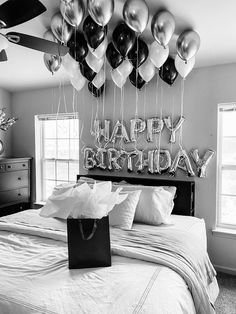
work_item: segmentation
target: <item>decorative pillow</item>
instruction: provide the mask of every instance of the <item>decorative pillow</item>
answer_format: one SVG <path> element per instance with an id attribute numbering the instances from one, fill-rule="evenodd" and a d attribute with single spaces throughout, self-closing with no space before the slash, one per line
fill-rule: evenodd
<path id="1" fill-rule="evenodd" d="M 127 192 L 131 190 L 142 190 L 136 210 L 135 214 L 134 221 L 148 224 L 152 225 L 169 224 L 171 223 L 170 216 L 174 206 L 174 199 L 176 192 L 176 187 L 172 186 L 157 186 L 159 187 L 151 186 L 144 186 L 128 184 L 119 184 L 123 188 L 123 192 Z M 117 186 L 118 184 L 113 184 Z"/>
<path id="2" fill-rule="evenodd" d="M 134 191 L 127 191 L 128 197 L 121 203 L 115 206 L 111 212 L 109 214 L 109 221 L 110 225 L 116 227 L 126 229 L 131 229 L 133 223 L 135 212 L 136 207 L 138 203 L 141 192 L 141 190 L 138 190 Z M 122 194 L 126 194 L 123 192 L 119 193 Z"/>

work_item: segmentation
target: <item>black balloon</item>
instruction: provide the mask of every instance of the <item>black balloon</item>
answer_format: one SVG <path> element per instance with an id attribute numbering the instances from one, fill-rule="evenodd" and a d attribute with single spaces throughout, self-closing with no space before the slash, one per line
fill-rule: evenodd
<path id="1" fill-rule="evenodd" d="M 69 53 L 77 62 L 81 62 L 84 60 L 88 53 L 88 48 L 86 40 L 84 36 L 81 32 L 77 31 L 71 36 L 71 37 L 69 41 L 68 40 L 67 45 L 69 48 Z"/>
<path id="2" fill-rule="evenodd" d="M 83 30 L 85 34 L 85 37 L 88 43 L 91 48 L 96 49 L 103 41 L 106 35 L 107 31 L 107 26 L 103 27 L 99 25 L 88 15 L 83 24 Z"/>
<path id="3" fill-rule="evenodd" d="M 123 57 L 120 54 L 115 48 L 112 42 L 110 42 L 107 48 L 106 53 L 106 57 L 108 61 L 113 69 L 117 68 L 122 62 L 123 61 Z"/>
<path id="4" fill-rule="evenodd" d="M 82 74 L 87 80 L 92 81 L 96 75 L 97 73 L 92 70 L 88 65 L 86 61 L 85 60 L 81 63 L 80 64 L 80 69 Z"/>
<path id="5" fill-rule="evenodd" d="M 145 85 L 146 81 L 142 79 L 142 78 L 139 74 L 137 69 L 133 69 L 133 70 L 129 76 L 130 81 L 136 88 L 140 89 Z"/>
<path id="6" fill-rule="evenodd" d="M 169 57 L 168 58 L 159 71 L 159 75 L 163 81 L 165 81 L 167 84 L 172 85 L 176 79 L 178 75 L 178 73 L 175 66 L 175 62 L 173 58 Z"/>
<path id="7" fill-rule="evenodd" d="M 128 54 L 128 57 L 131 62 L 135 68 L 137 68 L 145 62 L 149 54 L 149 50 L 147 44 L 142 40 L 138 38 L 136 38 L 134 45 Z"/>
<path id="8" fill-rule="evenodd" d="M 96 97 L 100 97 L 104 90 L 104 84 L 98 89 L 91 83 L 93 82 L 88 82 L 88 89 L 92 95 Z"/>
<path id="9" fill-rule="evenodd" d="M 130 29 L 125 23 L 121 23 L 114 29 L 112 37 L 113 39 L 113 43 L 115 47 L 123 57 L 126 57 L 129 52 L 132 48 L 135 42 L 135 32 Z"/>

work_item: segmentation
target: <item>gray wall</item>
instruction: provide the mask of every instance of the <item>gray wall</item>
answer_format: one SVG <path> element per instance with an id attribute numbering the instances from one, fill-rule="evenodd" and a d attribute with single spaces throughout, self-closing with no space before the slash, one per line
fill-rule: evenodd
<path id="1" fill-rule="evenodd" d="M 236 75 L 236 65 L 223 65 L 214 67 L 196 69 L 190 74 L 185 83 L 184 112 L 186 120 L 183 127 L 183 144 L 187 151 L 198 147 L 201 154 L 208 148 L 216 151 L 217 147 L 217 103 L 236 101 L 236 91 L 235 87 Z M 61 102 L 60 111 L 65 112 L 64 99 L 66 99 L 68 111 L 72 111 L 73 92 L 71 87 L 66 87 L 64 95 L 57 90 L 47 89 L 14 93 L 12 99 L 12 112 L 21 119 L 13 129 L 13 154 L 19 156 L 34 156 L 35 147 L 34 140 L 34 115 L 42 113 L 55 113 L 58 101 L 58 95 L 61 95 Z M 208 234 L 208 245 L 211 258 L 215 265 L 236 270 L 236 238 L 234 239 L 213 236 L 211 231 L 215 224 L 216 212 L 216 156 L 208 168 L 207 179 L 195 178 L 196 186 L 196 216 L 205 218 Z M 163 92 L 163 115 L 172 114 L 172 104 L 174 109 L 174 116 L 178 116 L 180 112 L 181 81 L 179 77 L 173 88 L 160 81 L 159 94 L 159 103 L 157 109 L 155 104 L 156 90 L 156 79 L 152 80 L 147 86 L 146 97 L 147 95 L 146 107 L 147 117 L 153 117 L 160 111 L 161 95 L 161 88 Z M 94 147 L 94 140 L 90 133 L 90 125 L 92 110 L 96 108 L 97 100 L 91 96 L 86 87 L 76 96 L 76 109 L 78 109 L 81 121 L 84 121 L 84 129 L 81 140 L 81 147 L 85 142 L 87 146 Z M 115 118 L 120 118 L 120 92 L 117 88 L 115 96 L 113 83 L 109 82 L 106 89 L 105 106 L 105 117 L 113 120 L 113 110 L 114 98 L 116 109 Z M 134 115 L 135 109 L 136 90 L 128 81 L 125 87 L 124 114 L 126 125 Z M 143 117 L 145 91 L 140 91 L 139 96 L 139 116 Z M 170 149 L 166 130 L 163 134 L 161 146 Z M 102 98 L 98 102 L 99 109 L 99 117 L 102 117 Z M 153 145 L 143 142 L 142 147 L 150 149 Z M 80 173 L 84 173 L 82 162 L 81 157 L 80 168 Z M 178 173 L 178 178 L 186 178 L 185 174 Z M 172 149 L 174 153 L 177 149 L 177 144 Z"/>
<path id="2" fill-rule="evenodd" d="M 6 131 L 4 131 L 0 130 L 0 138 L 4 145 L 4 150 L 2 154 L 0 156 L 1 157 L 11 156 L 12 150 L 12 143 L 11 138 L 12 132 L 12 128 L 14 128 L 14 126 L 12 126 Z M 11 96 L 9 92 L 7 90 L 0 88 L 0 108 L 6 108 L 5 112 L 7 117 L 11 116 Z"/>

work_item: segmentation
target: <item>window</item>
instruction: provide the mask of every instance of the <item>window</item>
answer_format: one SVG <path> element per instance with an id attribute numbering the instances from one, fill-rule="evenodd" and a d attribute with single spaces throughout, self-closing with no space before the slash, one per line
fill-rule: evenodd
<path id="1" fill-rule="evenodd" d="M 36 201 L 38 202 L 45 201 L 51 193 L 53 189 L 56 185 L 69 182 L 73 182 L 76 180 L 76 176 L 79 172 L 79 120 L 77 114 L 61 114 L 57 115 L 40 115 L 35 117 L 35 138 L 36 160 Z"/>
<path id="2" fill-rule="evenodd" d="M 218 203 L 218 223 L 217 223 L 219 227 L 236 229 L 236 104 L 223 104 L 218 106 Z"/>

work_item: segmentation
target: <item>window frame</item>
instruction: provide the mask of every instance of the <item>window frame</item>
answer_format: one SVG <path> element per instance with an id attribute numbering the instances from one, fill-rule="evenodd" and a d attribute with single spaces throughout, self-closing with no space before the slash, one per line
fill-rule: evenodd
<path id="1" fill-rule="evenodd" d="M 35 178 L 36 182 L 36 203 L 40 204 L 45 202 L 44 197 L 45 196 L 44 191 L 44 163 L 47 161 L 55 161 L 55 181 L 59 181 L 61 180 L 56 180 L 57 176 L 56 170 L 57 164 L 56 166 L 57 161 L 66 162 L 68 163 L 68 171 L 69 173 L 69 162 L 78 162 L 78 169 L 79 167 L 79 152 L 78 155 L 78 159 L 70 158 L 61 159 L 63 158 L 57 158 L 57 152 L 56 154 L 56 158 L 45 158 L 44 149 L 44 143 L 45 139 L 44 137 L 45 127 L 42 121 L 48 120 L 52 120 L 77 119 L 78 123 L 78 147 L 80 143 L 79 125 L 80 121 L 79 120 L 78 112 L 73 113 L 69 113 L 49 114 L 45 114 L 35 115 L 35 166 L 36 174 Z M 56 134 L 55 139 L 58 140 L 57 127 L 56 130 Z M 70 178 L 68 173 L 68 183 Z M 71 138 L 69 135 L 69 141 Z M 56 148 L 57 151 L 57 145 Z M 78 171 L 79 173 L 79 168 Z"/>
<path id="2" fill-rule="evenodd" d="M 229 103 L 222 103 L 218 104 L 217 111 L 217 118 L 218 116 L 217 123 L 217 165 L 216 196 L 217 197 L 216 202 L 217 211 L 216 218 L 216 227 L 218 228 L 236 230 L 236 224 L 223 223 L 221 220 L 221 214 L 222 210 L 221 205 L 221 199 L 222 193 L 221 195 L 222 185 L 222 171 L 225 170 L 236 170 L 236 164 L 234 165 L 230 165 L 222 164 L 222 147 L 223 143 L 222 126 L 222 117 L 221 112 L 224 111 L 236 111 L 236 102 L 231 102 Z"/>

